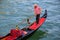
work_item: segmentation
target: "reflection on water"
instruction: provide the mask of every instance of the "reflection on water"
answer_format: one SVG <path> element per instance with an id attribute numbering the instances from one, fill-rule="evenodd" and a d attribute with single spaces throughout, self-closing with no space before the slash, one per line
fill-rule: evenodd
<path id="1" fill-rule="evenodd" d="M 41 30 L 36 31 L 30 38 L 26 39 L 28 40 L 38 40 L 45 37 L 47 34 L 47 33 Z"/>

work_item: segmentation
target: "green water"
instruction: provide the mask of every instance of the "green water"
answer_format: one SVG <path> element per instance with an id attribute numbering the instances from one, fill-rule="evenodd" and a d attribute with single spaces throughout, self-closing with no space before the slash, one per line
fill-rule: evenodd
<path id="1" fill-rule="evenodd" d="M 39 30 L 35 32 L 32 36 L 27 39 L 28 40 L 38 40 L 46 36 L 47 33 L 41 30 Z"/>

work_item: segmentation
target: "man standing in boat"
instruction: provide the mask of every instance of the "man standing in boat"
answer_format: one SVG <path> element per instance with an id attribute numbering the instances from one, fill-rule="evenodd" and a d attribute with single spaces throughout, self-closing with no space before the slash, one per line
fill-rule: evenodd
<path id="1" fill-rule="evenodd" d="M 39 23 L 39 19 L 41 12 L 41 7 L 40 7 L 36 4 L 34 4 L 34 13 L 36 17 L 36 23 L 38 24 Z"/>
<path id="2" fill-rule="evenodd" d="M 41 7 L 40 7 L 36 4 L 34 4 L 34 13 L 36 17 L 36 22 L 38 25 L 40 16 L 42 9 L 41 11 Z M 29 19 L 27 19 L 27 23 L 30 24 Z"/>

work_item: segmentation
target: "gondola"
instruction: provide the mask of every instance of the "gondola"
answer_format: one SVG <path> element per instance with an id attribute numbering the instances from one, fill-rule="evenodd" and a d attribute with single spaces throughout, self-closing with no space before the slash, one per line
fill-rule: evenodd
<path id="1" fill-rule="evenodd" d="M 30 26 L 29 24 L 29 26 L 22 29 L 20 29 L 26 32 L 28 33 L 25 35 L 24 35 L 14 38 L 13 36 L 14 40 L 25 40 L 29 37 L 33 35 L 35 31 L 37 31 L 45 21 L 47 17 L 47 10 L 45 10 L 45 12 L 43 16 L 39 19 L 39 23 L 37 25 L 35 20 Z M 2 37 L 0 37 L 0 40 L 5 40 L 5 38 L 6 38 L 11 35 L 10 34 L 9 32 L 6 36 Z"/>

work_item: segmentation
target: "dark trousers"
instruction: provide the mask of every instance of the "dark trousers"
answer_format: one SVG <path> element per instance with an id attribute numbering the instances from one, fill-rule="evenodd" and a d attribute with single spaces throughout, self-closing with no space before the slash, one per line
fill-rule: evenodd
<path id="1" fill-rule="evenodd" d="M 39 22 L 40 14 L 37 14 L 36 17 L 36 22 L 38 25 Z"/>

